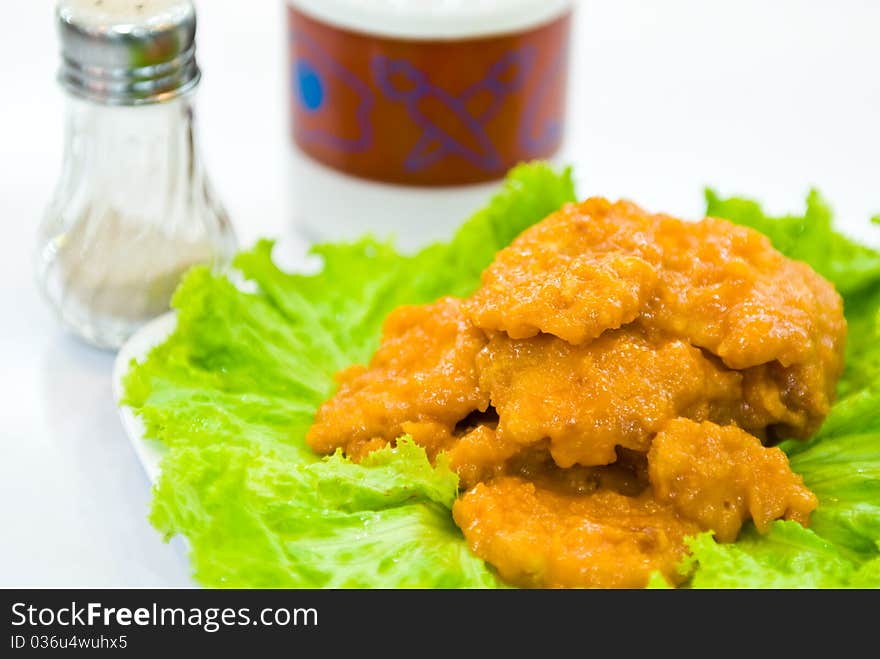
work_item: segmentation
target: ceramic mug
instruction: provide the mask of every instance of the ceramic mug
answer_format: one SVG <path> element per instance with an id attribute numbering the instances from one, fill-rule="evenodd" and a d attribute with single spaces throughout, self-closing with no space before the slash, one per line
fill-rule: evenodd
<path id="1" fill-rule="evenodd" d="M 497 179 L 518 162 L 551 157 L 561 145 L 565 120 L 571 0 L 429 0 L 401 3 L 389 0 L 288 0 L 292 140 L 307 156 L 343 173 L 383 182 L 413 185 L 459 185 Z"/>

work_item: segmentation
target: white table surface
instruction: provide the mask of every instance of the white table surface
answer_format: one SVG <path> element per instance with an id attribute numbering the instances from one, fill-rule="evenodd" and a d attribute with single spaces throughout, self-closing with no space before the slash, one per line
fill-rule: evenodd
<path id="1" fill-rule="evenodd" d="M 708 2 L 700 0 L 580 0 L 574 44 L 570 129 L 563 159 L 575 164 L 582 195 L 628 196 L 649 208 L 694 217 L 701 213 L 703 185 L 760 197 L 775 211 L 800 209 L 809 185 L 818 185 L 837 207 L 841 223 L 851 232 L 867 236 L 866 219 L 880 209 L 880 4 L 869 0 L 747 0 Z M 65 335 L 34 289 L 31 260 L 35 230 L 59 168 L 63 98 L 53 82 L 57 59 L 50 0 L 3 0 L 4 26 L 0 54 L 0 328 L 0 586 L 174 586 L 191 584 L 188 565 L 179 549 L 165 545 L 146 520 L 151 488 L 122 430 L 111 399 L 111 355 L 90 348 Z M 284 25 L 281 0 L 200 2 L 199 53 L 205 75 L 200 98 L 201 135 L 208 165 L 245 245 L 261 235 L 285 237 L 292 246 L 298 218 L 315 217 L 313 194 L 336 204 L 322 224 L 335 228 L 348 207 L 376 213 L 423 203 L 424 193 L 400 194 L 357 184 L 335 184 L 292 156 L 287 142 Z M 449 225 L 454 224 L 477 192 L 438 196 Z M 445 226 L 403 229 L 408 243 L 445 231 Z"/>

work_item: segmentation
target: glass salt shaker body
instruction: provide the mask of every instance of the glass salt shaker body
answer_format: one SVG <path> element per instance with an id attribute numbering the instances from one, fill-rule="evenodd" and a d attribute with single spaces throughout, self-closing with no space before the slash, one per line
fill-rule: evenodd
<path id="1" fill-rule="evenodd" d="M 97 347 L 117 348 L 144 323 L 166 311 L 182 274 L 192 265 L 205 264 L 220 268 L 227 264 L 237 247 L 232 227 L 207 178 L 196 142 L 192 94 L 201 76 L 195 60 L 195 10 L 189 0 L 63 0 L 57 5 L 63 60 L 59 78 L 68 95 L 63 167 L 60 179 L 40 229 L 37 260 L 39 281 L 45 294 L 67 327 Z"/>

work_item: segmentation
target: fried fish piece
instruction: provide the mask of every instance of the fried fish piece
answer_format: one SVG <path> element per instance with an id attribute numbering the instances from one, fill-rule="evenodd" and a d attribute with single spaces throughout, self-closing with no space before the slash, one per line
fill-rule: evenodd
<path id="1" fill-rule="evenodd" d="M 503 477 L 476 486 L 456 501 L 453 507 L 453 516 L 474 553 L 494 566 L 503 579 L 514 585 L 529 587 L 569 587 L 636 588 L 645 586 L 654 572 L 660 572 L 669 582 L 678 583 L 684 578 L 675 568 L 686 552 L 684 539 L 699 532 L 697 525 L 680 517 L 671 506 L 656 501 L 648 494 L 632 497 L 603 488 L 587 495 L 563 494 L 517 477 Z"/>
<path id="2" fill-rule="evenodd" d="M 473 550 L 512 583 L 530 586 L 642 586 L 656 570 L 675 583 L 683 578 L 674 568 L 685 553 L 684 537 L 709 528 L 723 541 L 735 539 L 744 521 L 751 517 L 760 531 L 780 517 L 806 523 L 817 502 L 779 449 L 764 447 L 761 442 L 810 435 L 827 415 L 842 368 L 846 329 L 841 300 L 831 285 L 807 266 L 787 259 L 758 233 L 711 217 L 693 225 L 664 215 L 650 215 L 633 204 L 596 198 L 564 208 L 525 232 L 484 272 L 482 287 L 467 301 L 447 297 L 432 305 L 400 308 L 386 320 L 381 347 L 367 367 L 355 366 L 339 374 L 339 392 L 321 407 L 306 439 L 322 454 L 341 448 L 354 460 L 408 433 L 432 458 L 445 451 L 466 492 L 455 504 L 453 514 Z"/>
<path id="3" fill-rule="evenodd" d="M 696 223 L 685 223 L 670 217 L 659 220 L 655 236 L 662 253 L 662 273 L 656 289 L 644 313 L 645 320 L 719 356 L 729 368 L 740 369 L 777 361 L 784 366 L 804 363 L 817 357 L 833 360 L 828 364 L 832 374 L 838 373 L 845 330 L 841 299 L 832 286 L 806 264 L 789 259 L 773 248 L 768 238 L 755 230 L 715 218 L 708 218 Z"/>
<path id="4" fill-rule="evenodd" d="M 658 219 L 655 237 L 663 257 L 658 283 L 640 317 L 641 322 L 680 337 L 718 357 L 731 369 L 744 370 L 761 366 L 760 375 L 749 378 L 747 394 L 761 411 L 760 397 L 775 396 L 783 406 L 770 416 L 779 419 L 777 433 L 783 436 L 806 437 L 813 433 L 827 414 L 834 397 L 836 384 L 842 372 L 846 330 L 841 299 L 831 284 L 805 264 L 787 258 L 772 247 L 768 238 L 754 230 L 711 217 L 693 224 L 666 217 Z"/>
<path id="5" fill-rule="evenodd" d="M 699 423 L 685 419 L 676 419 L 667 423 L 654 439 L 648 454 L 648 474 L 655 497 L 659 502 L 672 505 L 680 515 L 697 523 L 703 530 L 712 530 L 720 542 L 731 542 L 735 540 L 743 523 L 750 518 L 761 533 L 766 532 L 771 522 L 777 519 L 791 519 L 807 526 L 811 512 L 819 505 L 816 496 L 804 485 L 802 477 L 792 472 L 787 457 L 779 448 L 763 446 L 758 439 L 735 426 L 721 426 L 708 422 Z"/>
<path id="6" fill-rule="evenodd" d="M 495 334 L 477 357 L 480 390 L 487 392 L 499 418 L 497 433 L 498 441 L 524 448 L 549 438 L 550 452 L 559 467 L 605 465 L 617 460 L 617 446 L 647 452 L 653 435 L 670 419 L 684 416 L 698 420 L 710 419 L 729 424 L 741 410 L 742 378 L 681 339 L 648 330 L 636 323 L 604 334 L 589 344 L 574 346 L 561 339 L 547 334 L 524 340 L 514 340 L 503 334 Z"/>
<path id="7" fill-rule="evenodd" d="M 382 343 L 367 367 L 357 365 L 343 371 L 337 376 L 339 387 L 336 395 L 322 405 L 306 438 L 310 446 L 319 453 L 330 453 L 339 448 L 356 457 L 396 439 L 408 432 L 432 454 L 446 447 L 451 440 L 456 423 L 475 410 L 486 410 L 489 396 L 479 388 L 475 357 L 487 342 L 485 335 L 473 326 L 463 313 L 461 299 L 444 298 L 432 305 L 400 307 L 390 314 L 384 325 Z"/>
<path id="8" fill-rule="evenodd" d="M 616 329 L 634 320 L 647 302 L 657 282 L 661 254 L 653 236 L 657 220 L 629 202 L 612 203 L 600 198 L 591 198 L 582 203 L 568 205 L 522 233 L 509 247 L 500 251 L 495 260 L 483 274 L 481 287 L 467 304 L 467 310 L 476 325 L 484 329 L 502 331 L 514 339 L 530 338 L 541 332 L 555 335 L 575 345 L 594 339 L 607 329 Z"/>
<path id="9" fill-rule="evenodd" d="M 482 286 L 465 305 L 474 324 L 488 331 L 501 331 L 515 339 L 531 338 L 543 332 L 579 346 L 638 319 L 642 324 L 662 330 L 716 356 L 730 369 L 739 370 L 761 367 L 749 377 L 745 393 L 756 413 L 748 422 L 749 429 L 769 424 L 771 437 L 806 437 L 816 430 L 828 412 L 843 365 L 846 328 L 841 299 L 831 284 L 805 264 L 790 260 L 773 248 L 768 238 L 751 229 L 711 217 L 692 224 L 666 215 L 650 214 L 630 202 L 595 198 L 567 206 L 526 231 L 498 255 L 483 275 Z"/>

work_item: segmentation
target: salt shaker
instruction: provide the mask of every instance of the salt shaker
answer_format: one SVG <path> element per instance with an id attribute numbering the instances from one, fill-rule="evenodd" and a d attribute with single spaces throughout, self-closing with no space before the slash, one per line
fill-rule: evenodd
<path id="1" fill-rule="evenodd" d="M 39 232 L 38 278 L 44 292 L 68 328 L 98 347 L 117 348 L 141 325 L 165 311 L 182 274 L 195 263 L 222 268 L 237 248 L 233 229 L 206 176 L 195 138 L 193 94 L 201 75 L 195 59 L 196 13 L 190 0 L 60 0 L 56 12 L 63 56 L 59 79 L 68 96 L 64 156 L 61 176 Z"/>

